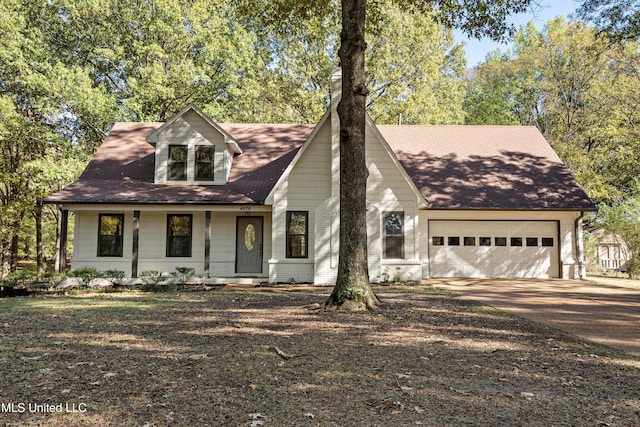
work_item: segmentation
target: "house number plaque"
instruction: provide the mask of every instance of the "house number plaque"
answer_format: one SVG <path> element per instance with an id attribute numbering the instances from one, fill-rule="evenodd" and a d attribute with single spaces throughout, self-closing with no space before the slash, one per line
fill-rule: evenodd
<path id="1" fill-rule="evenodd" d="M 244 212 L 245 216 L 250 216 L 251 212 L 251 207 L 240 207 L 240 211 L 243 212 Z"/>

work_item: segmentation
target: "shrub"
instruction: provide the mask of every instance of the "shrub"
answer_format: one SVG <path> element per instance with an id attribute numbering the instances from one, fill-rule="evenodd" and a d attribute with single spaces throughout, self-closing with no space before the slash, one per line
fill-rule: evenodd
<path id="1" fill-rule="evenodd" d="M 0 280 L 0 285 L 6 287 L 14 287 L 22 285 L 26 285 L 35 281 L 35 273 L 31 271 L 25 270 L 18 270 L 9 273 L 1 282 Z"/>
<path id="2" fill-rule="evenodd" d="M 162 272 L 154 270 L 148 270 L 140 273 L 140 276 L 145 283 L 145 285 L 158 285 L 163 279 L 163 277 Z"/>
<path id="3" fill-rule="evenodd" d="M 105 278 L 120 279 L 124 278 L 125 274 L 124 271 L 116 270 L 107 270 L 103 272 L 99 275 Z"/>
<path id="4" fill-rule="evenodd" d="M 176 267 L 175 270 L 170 274 L 173 276 L 181 283 L 184 283 L 188 281 L 195 274 L 195 270 L 194 268 L 186 267 Z"/>
<path id="5" fill-rule="evenodd" d="M 100 276 L 99 270 L 95 267 L 82 267 L 82 268 L 71 270 L 68 276 L 81 278 L 85 283 L 89 283 L 93 279 Z"/>

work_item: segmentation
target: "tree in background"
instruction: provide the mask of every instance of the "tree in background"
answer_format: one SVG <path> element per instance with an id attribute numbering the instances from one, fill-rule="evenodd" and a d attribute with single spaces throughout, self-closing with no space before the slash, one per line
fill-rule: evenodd
<path id="1" fill-rule="evenodd" d="M 640 105 L 638 96 L 640 64 L 636 44 L 612 44 L 597 35 L 595 30 L 578 21 L 566 22 L 562 17 L 548 22 L 543 31 L 536 30 L 532 23 L 517 32 L 515 48 L 505 54 L 496 53 L 476 68 L 470 80 L 467 101 L 467 121 L 471 123 L 494 124 L 514 123 L 537 126 L 571 170 L 592 199 L 600 203 L 608 203 L 640 192 L 636 178 L 640 173 L 639 122 L 634 114 Z"/>
<path id="2" fill-rule="evenodd" d="M 604 33 L 616 40 L 637 40 L 640 33 L 640 2 L 637 0 L 582 0 L 582 4 L 577 12 L 578 16 L 586 21 L 591 22 Z"/>
<path id="3" fill-rule="evenodd" d="M 368 2 L 369 14 L 365 28 L 367 43 L 366 84 L 370 89 L 367 101 L 367 111 L 375 123 L 398 123 L 400 116 L 405 124 L 429 124 L 462 123 L 463 111 L 461 106 L 464 90 L 465 61 L 462 46 L 454 43 L 452 31 L 436 21 L 433 13 L 422 10 L 414 5 L 400 4 L 394 0 L 377 0 Z M 268 65 L 263 72 L 261 96 L 256 111 L 257 120 L 269 122 L 317 123 L 329 104 L 329 74 L 340 63 L 337 54 L 340 42 L 340 3 L 336 0 L 328 0 L 307 5 L 293 0 L 281 0 L 266 3 L 258 9 L 253 2 L 240 2 L 238 14 L 246 21 L 244 25 L 257 35 L 258 43 Z"/>
<path id="4" fill-rule="evenodd" d="M 392 0 L 369 1 L 369 15 L 373 17 L 366 22 L 367 45 L 365 69 L 366 75 L 366 86 L 370 88 L 366 108 L 373 121 L 378 124 L 461 124 L 464 119 L 462 104 L 465 91 L 464 77 L 466 72 L 466 65 L 462 45 L 454 43 L 452 31 L 437 22 L 433 12 L 425 12 L 410 4 L 402 7 Z"/>
<path id="5" fill-rule="evenodd" d="M 640 198 L 637 197 L 629 199 L 622 203 L 618 203 L 602 206 L 599 215 L 602 220 L 602 226 L 606 230 L 624 241 L 624 246 L 628 260 L 625 266 L 630 278 L 633 279 L 640 278 Z"/>

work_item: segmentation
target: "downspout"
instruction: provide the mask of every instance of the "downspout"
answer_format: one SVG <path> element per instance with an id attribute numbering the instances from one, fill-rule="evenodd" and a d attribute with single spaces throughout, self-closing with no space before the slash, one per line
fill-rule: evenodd
<path id="1" fill-rule="evenodd" d="M 576 250 L 577 266 L 578 270 L 577 274 L 579 279 L 586 279 L 586 275 L 584 271 L 583 242 L 582 232 L 581 221 L 584 216 L 584 211 L 580 211 L 580 216 L 574 221 L 575 227 L 575 235 L 576 237 L 575 242 Z"/>

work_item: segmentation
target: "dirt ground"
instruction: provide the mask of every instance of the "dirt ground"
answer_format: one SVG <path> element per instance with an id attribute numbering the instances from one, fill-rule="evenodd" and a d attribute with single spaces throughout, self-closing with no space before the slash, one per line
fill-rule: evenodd
<path id="1" fill-rule="evenodd" d="M 376 288 L 385 306 L 378 313 L 348 313 L 316 309 L 329 296 L 329 288 L 226 289 L 204 292 L 143 293 L 135 292 L 86 294 L 52 297 L 7 298 L 0 301 L 0 425 L 79 426 L 131 425 L 142 426 L 378 426 L 401 425 L 458 426 L 640 426 L 640 359 L 580 340 L 573 336 L 428 287 Z"/>

